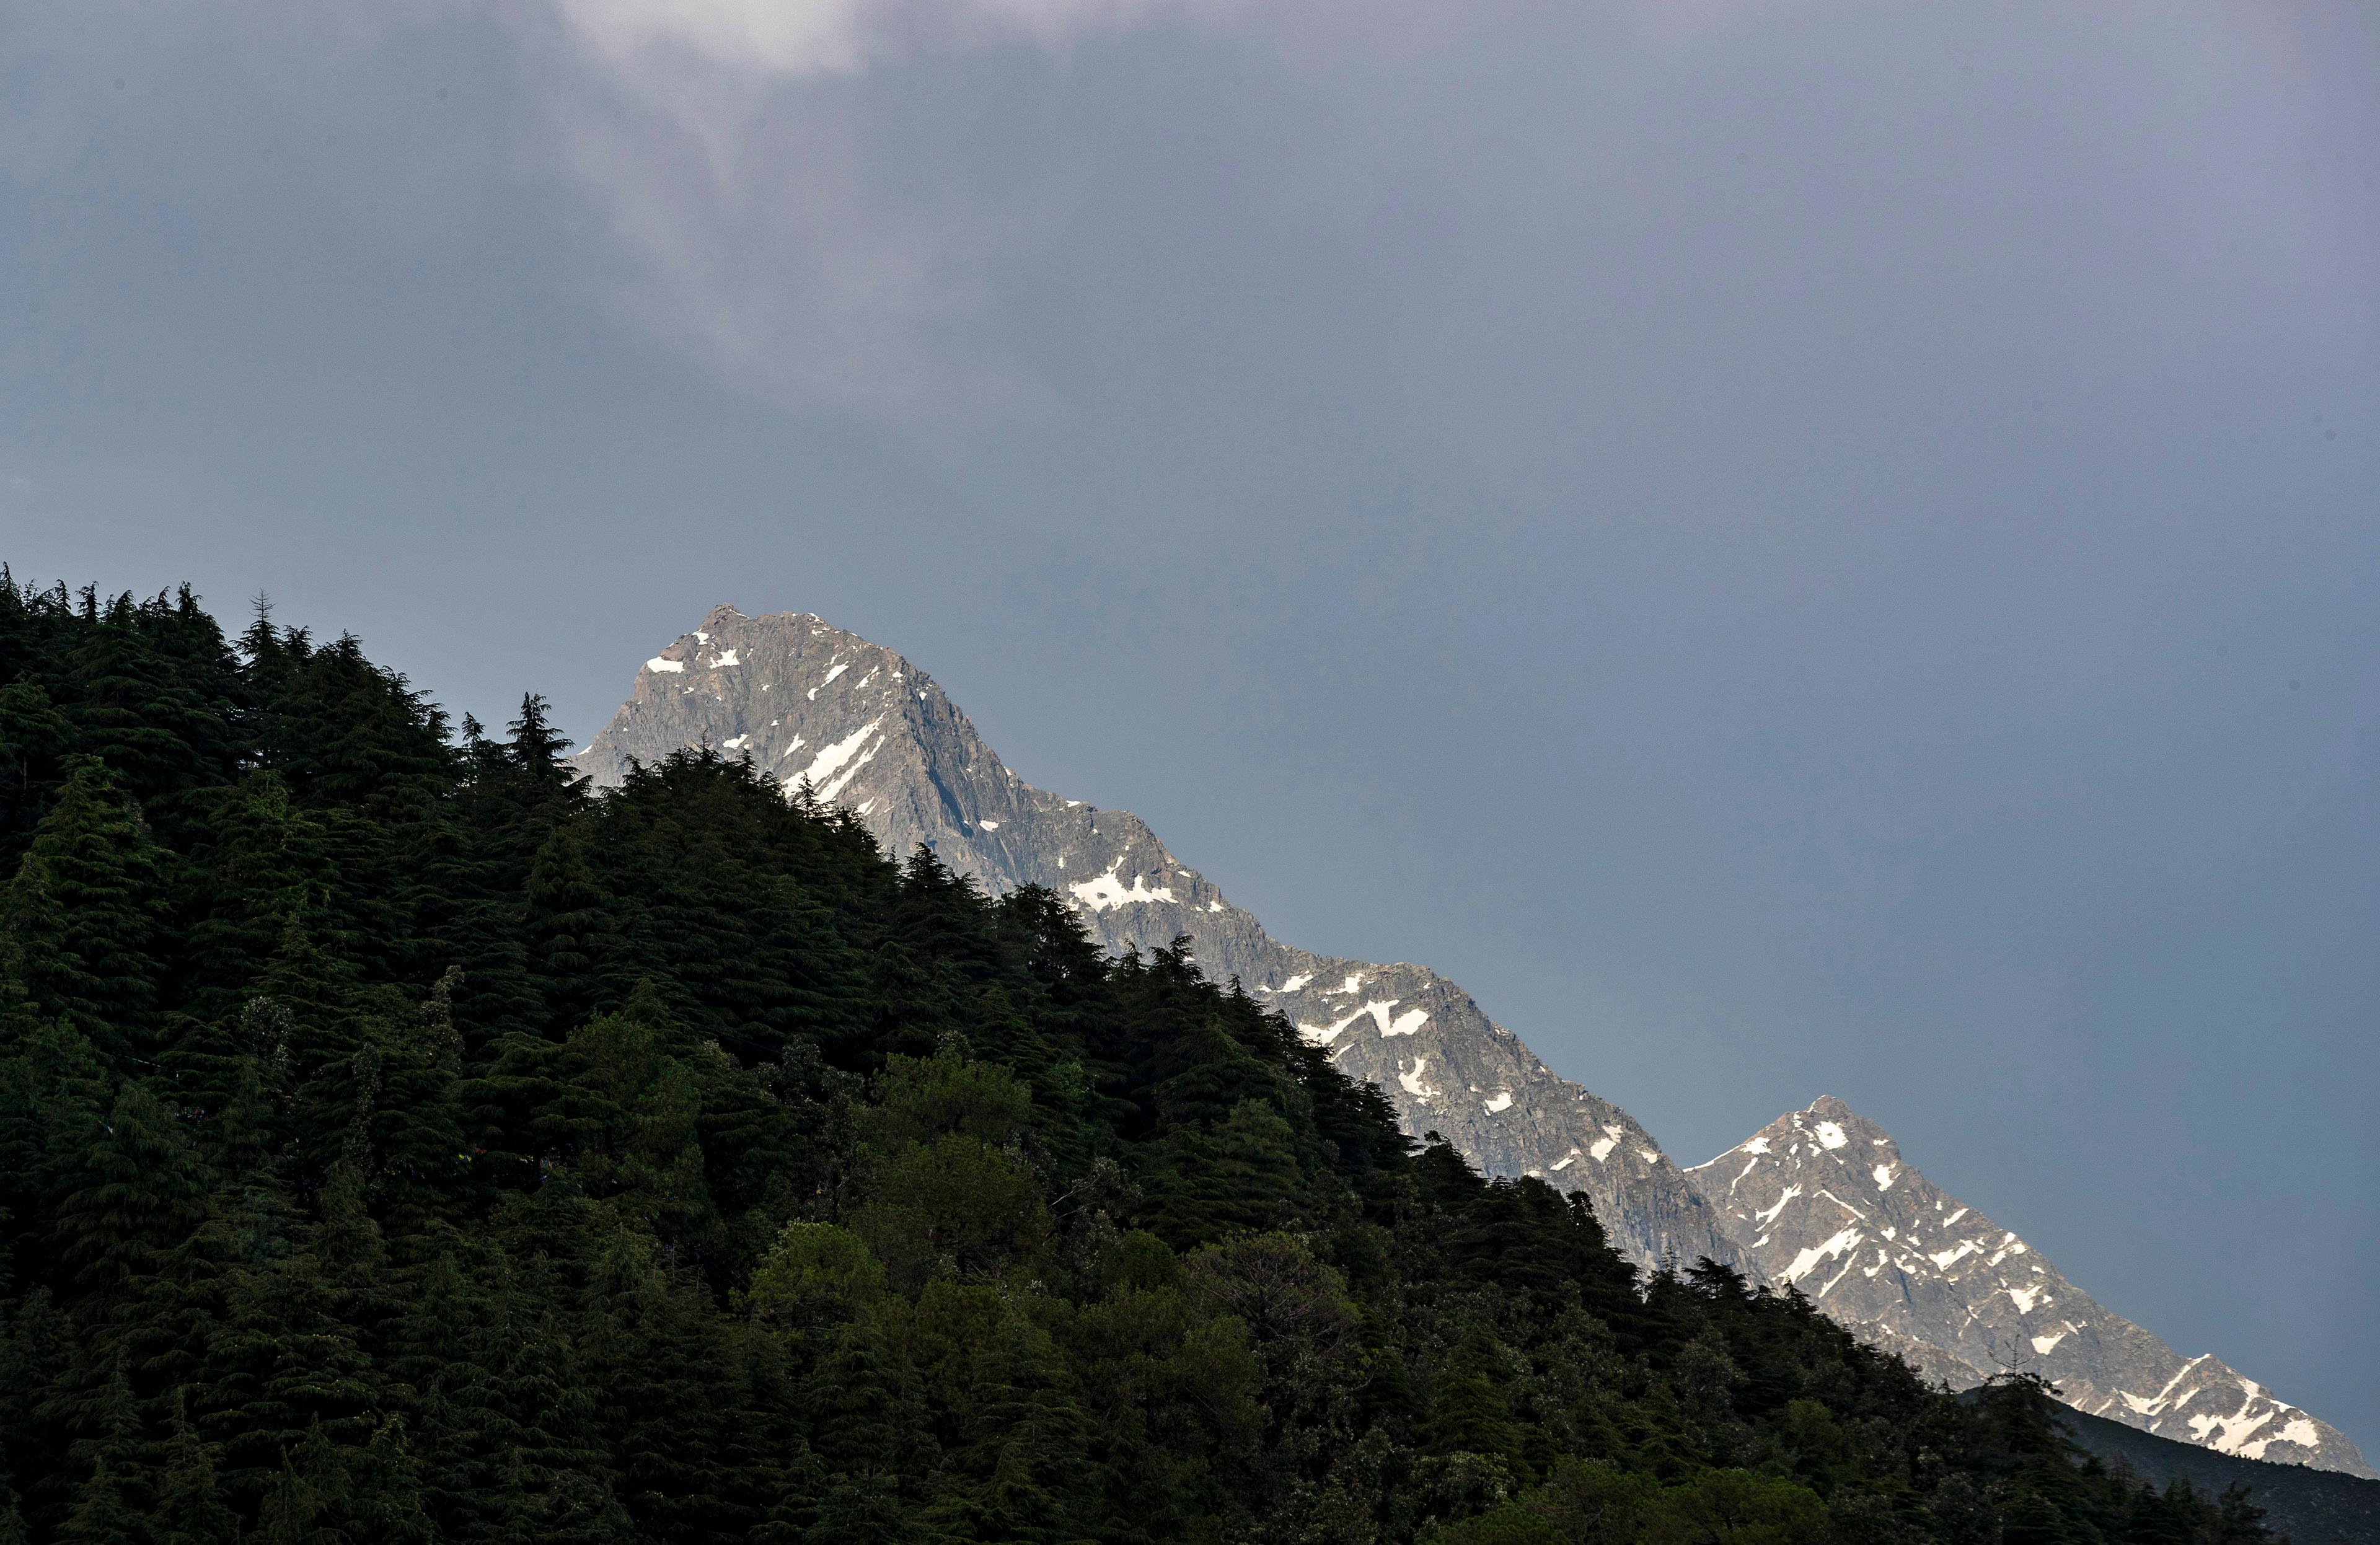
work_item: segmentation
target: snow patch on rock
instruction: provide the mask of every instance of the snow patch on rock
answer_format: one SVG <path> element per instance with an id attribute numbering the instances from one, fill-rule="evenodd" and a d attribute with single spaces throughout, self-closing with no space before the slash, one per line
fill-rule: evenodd
<path id="1" fill-rule="evenodd" d="M 1067 889 L 1095 914 L 1108 909 L 1134 904 L 1172 903 L 1176 898 L 1169 886 L 1149 887 L 1145 875 L 1135 875 L 1129 889 L 1117 878 L 1116 871 L 1121 863 L 1120 858 L 1111 864 L 1108 870 L 1093 880 L 1071 884 Z"/>

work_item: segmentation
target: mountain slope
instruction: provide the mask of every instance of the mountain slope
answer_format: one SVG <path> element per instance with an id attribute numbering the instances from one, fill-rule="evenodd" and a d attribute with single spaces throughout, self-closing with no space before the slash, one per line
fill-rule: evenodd
<path id="1" fill-rule="evenodd" d="M 817 798 L 852 809 L 890 854 L 924 845 L 998 894 L 1031 883 L 1057 891 L 1109 948 L 1155 948 L 1187 934 L 1195 959 L 1216 980 L 1235 977 L 1289 1018 L 1345 1073 L 1381 1088 L 1412 1134 L 1439 1131 L 1488 1174 L 1536 1174 L 1590 1196 L 1615 1245 L 1636 1262 L 1745 1259 L 1698 1191 L 1626 1112 L 1552 1073 L 1457 985 L 1417 965 L 1375 963 L 1315 954 L 1278 942 L 1208 879 L 1179 861 L 1138 818 L 1035 788 L 1008 769 L 940 687 L 901 656 L 807 614 L 748 617 L 724 605 L 642 666 L 626 703 L 575 760 L 597 787 L 616 785 L 631 760 L 651 763 L 679 748 L 707 747 L 750 760 L 792 795 L 807 781 Z"/>
<path id="2" fill-rule="evenodd" d="M 1727 1153 L 1689 1172 L 1768 1280 L 1798 1286 L 1832 1318 L 1956 1386 L 1973 1385 L 2003 1368 L 2038 1373 L 2079 1410 L 2228 1454 L 2374 1476 L 2349 1439 L 2209 1356 L 2184 1359 L 2156 1336 L 2097 1304 L 2016 1235 L 1931 1184 L 1904 1161 L 1891 1136 L 1830 1096 L 1800 1112 L 1789 1113 Z"/>
<path id="3" fill-rule="evenodd" d="M 2380 1480 L 2360 1478 L 2331 1470 L 2262 1463 L 2155 1436 L 2104 1417 L 2070 1411 L 2059 1422 L 2079 1446 L 2110 1466 L 2163 1489 L 2177 1479 L 2187 1480 L 2202 1496 L 2219 1497 L 2230 1485 L 2245 1486 L 2265 1514 L 2265 1527 L 2300 1545 L 2380 1545 Z"/>

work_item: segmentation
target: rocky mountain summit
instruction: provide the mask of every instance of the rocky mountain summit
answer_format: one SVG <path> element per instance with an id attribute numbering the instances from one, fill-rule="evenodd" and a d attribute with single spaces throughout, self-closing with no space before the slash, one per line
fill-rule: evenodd
<path id="1" fill-rule="evenodd" d="M 2209 1356 L 2184 1359 L 2157 1337 L 2095 1302 L 2019 1236 L 1936 1186 L 1903 1159 L 1892 1137 L 1831 1096 L 1788 1113 L 1726 1153 L 1689 1171 L 1769 1282 L 1797 1286 L 1831 1318 L 1957 1387 L 1973 1386 L 2001 1369 L 2037 1373 L 2081 1410 L 2225 1454 L 2374 1476 L 2374 1472 L 2347 1437 Z"/>
<path id="2" fill-rule="evenodd" d="M 1423 967 L 1321 955 L 1276 941 L 1211 880 L 1178 860 L 1139 818 L 1033 787 L 1004 764 L 936 683 L 901 656 L 807 614 L 749 617 L 723 605 L 642 665 L 626 703 L 575 760 L 597 787 L 617 785 L 631 766 L 694 747 L 746 759 L 781 787 L 849 809 L 896 858 L 922 845 L 996 894 L 1036 883 L 1066 896 L 1095 938 L 1111 949 L 1161 947 L 1185 934 L 1202 968 L 1271 1003 L 1344 1072 L 1382 1089 L 1411 1134 L 1439 1133 L 1488 1174 L 1532 1174 L 1590 1197 L 1615 1246 L 1640 1265 L 1715 1258 L 1762 1282 L 1797 1286 L 1840 1323 L 1952 1385 L 1973 1385 L 2005 1366 L 2044 1373 L 2081 1409 L 2226 1454 L 2374 1475 L 2347 1438 L 2210 1357 L 2184 1360 L 2155 1336 L 2095 1304 L 2015 1236 L 1933 1186 L 1902 1161 L 1891 1137 L 1831 1099 L 1786 1116 L 1711 1163 L 1682 1172 L 1627 1113 L 1551 1071 L 1460 987 Z"/>
<path id="3" fill-rule="evenodd" d="M 935 682 L 901 656 L 807 614 L 748 617 L 724 605 L 643 664 L 627 701 L 576 761 L 598 787 L 617 785 L 632 760 L 652 762 L 679 748 L 706 747 L 747 759 L 790 795 L 807 783 L 817 798 L 852 809 L 890 854 L 902 857 L 921 844 L 995 894 L 1036 882 L 1067 897 L 1096 938 L 1110 948 L 1157 948 L 1187 934 L 1194 958 L 1213 979 L 1233 979 L 1278 1008 L 1346 1073 L 1381 1088 L 1411 1133 L 1439 1132 L 1489 1174 L 1536 1174 L 1590 1196 L 1616 1246 L 1638 1263 L 1712 1258 L 1746 1265 L 1709 1204 L 1626 1112 L 1554 1074 L 1458 986 L 1423 967 L 1317 955 L 1276 941 L 1212 882 L 1174 857 L 1139 818 L 1033 787 L 1005 765 Z"/>

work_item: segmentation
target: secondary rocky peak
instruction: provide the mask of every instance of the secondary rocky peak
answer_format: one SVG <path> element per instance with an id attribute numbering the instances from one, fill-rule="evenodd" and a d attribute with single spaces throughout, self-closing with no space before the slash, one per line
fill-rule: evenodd
<path id="1" fill-rule="evenodd" d="M 2367 1476 L 2374 1473 L 2347 1437 L 2209 1356 L 2185 1360 L 2155 1336 L 2095 1302 L 2022 1237 L 1937 1187 L 1904 1160 L 1890 1133 L 1829 1095 L 1779 1118 L 1728 1152 L 1688 1172 L 1768 1281 L 1802 1290 L 1828 1315 L 1953 1387 L 1970 1387 L 2000 1371 L 2027 1371 L 2048 1378 L 2070 1405 L 2158 1434 L 2251 1458 L 2310 1465 Z"/>

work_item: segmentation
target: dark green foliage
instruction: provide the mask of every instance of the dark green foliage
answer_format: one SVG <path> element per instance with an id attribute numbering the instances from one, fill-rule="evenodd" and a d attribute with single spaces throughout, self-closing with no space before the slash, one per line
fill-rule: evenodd
<path id="1" fill-rule="evenodd" d="M 159 859 L 140 813 L 99 759 L 87 755 L 72 758 L 0 899 L 0 965 L 36 1013 L 67 1019 L 107 1055 L 123 1059 L 147 1048 L 154 1028 L 159 970 L 154 950 L 160 931 Z"/>
<path id="2" fill-rule="evenodd" d="M 1483 1545 L 1847 1541 L 2243 1541 L 2266 1538 L 2248 1500 L 2144 1490 L 2075 1459 L 2044 1389 L 2019 1379 L 1956 1402 L 1813 1313 L 1711 1266 L 1641 1281 L 1610 1249 L 1588 1205 L 1533 1181 L 1486 1183 L 1442 1144 L 1409 1144 L 1376 1091 L 1351 1086 L 1260 1004 L 1205 981 L 1181 948 L 1106 960 L 1048 892 L 989 898 L 925 852 L 891 863 L 859 827 L 707 752 L 675 756 L 598 800 L 574 785 L 534 695 L 501 741 L 443 715 L 347 638 L 322 646 L 260 615 L 233 647 L 189 596 L 113 600 L 0 587 L 0 1541 L 261 1542 L 1410 1540 Z"/>

